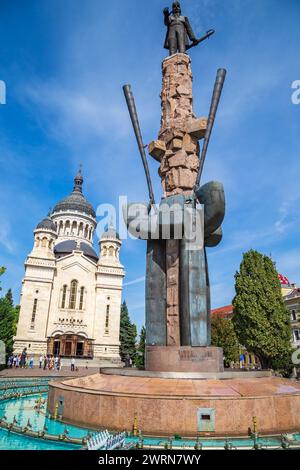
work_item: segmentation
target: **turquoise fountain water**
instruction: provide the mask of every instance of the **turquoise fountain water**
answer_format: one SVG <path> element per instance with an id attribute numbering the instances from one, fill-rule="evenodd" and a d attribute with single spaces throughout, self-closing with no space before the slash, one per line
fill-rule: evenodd
<path id="1" fill-rule="evenodd" d="M 47 393 L 37 394 L 18 398 L 11 398 L 0 402 L 0 418 L 6 417 L 6 422 L 11 423 L 15 419 L 18 426 L 22 427 L 26 426 L 29 420 L 33 431 L 41 431 L 45 428 L 47 434 L 51 434 L 57 436 L 64 433 L 66 427 L 68 431 L 68 437 L 81 439 L 87 436 L 89 430 L 57 421 L 49 418 L 46 411 Z M 41 439 L 32 438 L 25 435 L 12 432 L 0 428 L 0 450 L 10 449 L 19 450 L 78 450 L 81 446 L 63 442 L 54 442 Z M 33 389 L 33 381 L 13 381 L 15 382 L 4 381 L 0 379 L 0 396 L 16 391 L 21 392 L 28 392 L 28 388 Z M 225 439 L 201 439 L 202 448 L 224 448 L 226 441 Z M 195 440 L 173 439 L 172 446 L 177 448 L 194 449 L 195 444 Z M 268 438 L 259 438 L 259 444 L 266 448 L 270 446 L 280 448 L 280 441 L 279 437 L 272 437 Z M 253 448 L 253 440 L 249 439 L 242 439 L 232 438 L 228 440 L 236 448 L 244 447 Z M 162 438 L 143 438 L 144 447 L 154 446 L 164 446 L 167 440 Z M 41 398 L 46 401 L 39 412 L 35 408 L 37 398 Z M 45 390 L 48 382 L 44 380 L 42 381 L 34 380 L 35 385 L 42 384 Z M 138 438 L 127 438 L 127 443 L 138 443 Z M 300 434 L 295 434 L 294 438 L 300 442 Z"/>
<path id="2" fill-rule="evenodd" d="M 26 426 L 29 420 L 33 431 L 41 431 L 46 426 L 48 434 L 58 435 L 63 433 L 66 427 L 69 433 L 68 437 L 82 438 L 87 435 L 88 430 L 69 425 L 67 426 L 60 422 L 49 419 L 46 415 L 45 407 L 39 412 L 34 409 L 36 400 L 40 395 L 29 396 L 17 399 L 11 399 L 0 403 L 0 418 L 6 417 L 8 422 L 12 422 L 15 416 L 18 426 Z M 80 446 L 64 443 L 59 443 L 32 438 L 14 433 L 10 433 L 6 430 L 0 429 L 0 449 L 42 449 L 46 450 L 53 449 L 63 449 L 78 449 Z M 47 394 L 43 394 L 41 398 L 47 399 Z"/>

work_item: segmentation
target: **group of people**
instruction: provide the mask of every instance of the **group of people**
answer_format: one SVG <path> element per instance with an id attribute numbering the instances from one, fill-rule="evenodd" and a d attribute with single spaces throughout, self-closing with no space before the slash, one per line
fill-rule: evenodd
<path id="1" fill-rule="evenodd" d="M 23 348 L 25 349 L 19 354 L 11 354 L 8 358 L 7 364 L 7 368 L 25 368 L 27 365 L 27 348 Z M 29 365 L 29 367 L 31 363 L 33 368 L 33 358 L 30 358 Z"/>
<path id="2" fill-rule="evenodd" d="M 62 357 L 58 356 L 48 355 L 41 355 L 39 359 L 39 369 L 43 368 L 43 370 L 53 370 L 60 371 L 63 365 Z M 70 359 L 70 365 L 71 371 L 79 370 L 76 366 L 76 361 L 74 357 Z"/>
<path id="3" fill-rule="evenodd" d="M 7 364 L 7 368 L 26 368 L 33 369 L 34 365 L 34 358 L 35 357 L 31 356 L 28 361 L 27 348 L 23 348 L 25 349 L 19 354 L 11 354 L 8 359 Z M 38 362 L 39 369 L 47 370 L 60 371 L 63 365 L 62 358 L 59 356 L 55 356 L 47 354 L 43 355 L 40 355 Z M 75 358 L 71 358 L 70 363 L 71 371 L 77 370 Z"/>
<path id="4" fill-rule="evenodd" d="M 53 370 L 60 371 L 62 367 L 62 360 L 60 356 L 53 357 L 55 356 L 52 355 L 41 355 L 39 358 L 39 369 L 43 368 L 43 370 Z"/>
<path id="5" fill-rule="evenodd" d="M 133 362 L 129 354 L 128 353 L 125 357 L 124 361 L 125 365 L 125 368 L 131 368 L 133 366 Z"/>

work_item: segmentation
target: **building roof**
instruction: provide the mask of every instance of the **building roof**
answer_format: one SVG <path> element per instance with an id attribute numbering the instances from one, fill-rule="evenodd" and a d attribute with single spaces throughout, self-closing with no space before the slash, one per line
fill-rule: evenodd
<path id="1" fill-rule="evenodd" d="M 70 211 L 75 211 L 83 213 L 88 215 L 96 219 L 96 214 L 94 209 L 92 205 L 88 201 L 85 197 L 82 192 L 83 181 L 84 181 L 80 169 L 78 173 L 74 179 L 74 187 L 72 193 L 60 201 L 54 208 L 52 213 Z"/>
<path id="2" fill-rule="evenodd" d="M 49 230 L 56 232 L 56 227 L 54 223 L 50 217 L 48 216 L 45 218 L 37 225 L 36 230 L 40 229 L 44 229 Z"/>
<path id="3" fill-rule="evenodd" d="M 295 298 L 299 298 L 300 296 L 300 288 L 296 287 L 295 287 L 286 294 L 283 293 L 283 296 L 284 300 L 294 299 Z"/>
<path id="4" fill-rule="evenodd" d="M 94 261 L 98 261 L 98 257 L 95 251 L 91 246 L 84 242 L 80 242 L 78 247 L 76 240 L 67 240 L 57 244 L 54 248 L 54 253 L 57 257 L 61 257 L 67 255 L 71 253 L 76 249 L 82 251 L 84 254 L 86 256 Z"/>
<path id="5" fill-rule="evenodd" d="M 223 318 L 229 317 L 232 316 L 233 312 L 233 306 L 231 305 L 227 305 L 229 306 L 226 306 L 211 310 L 211 315 L 213 316 L 217 316 Z"/>

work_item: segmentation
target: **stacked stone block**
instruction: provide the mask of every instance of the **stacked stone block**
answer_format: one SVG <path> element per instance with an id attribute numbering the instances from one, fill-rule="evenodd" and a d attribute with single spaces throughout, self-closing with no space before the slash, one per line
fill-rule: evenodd
<path id="1" fill-rule="evenodd" d="M 170 196 L 178 194 L 189 194 L 192 192 L 196 179 L 199 166 L 199 157 L 200 151 L 199 140 L 204 137 L 207 121 L 205 118 L 197 119 L 193 111 L 192 82 L 191 60 L 187 54 L 176 54 L 163 61 L 162 69 L 163 75 L 163 82 L 161 96 L 161 105 L 162 109 L 161 126 L 159 133 L 158 139 L 149 145 L 149 152 L 151 156 L 160 162 L 159 174 L 161 178 L 163 189 L 165 196 Z"/>

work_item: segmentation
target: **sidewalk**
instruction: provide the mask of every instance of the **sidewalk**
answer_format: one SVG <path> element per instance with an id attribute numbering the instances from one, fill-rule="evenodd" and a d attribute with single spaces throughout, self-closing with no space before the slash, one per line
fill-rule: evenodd
<path id="1" fill-rule="evenodd" d="M 83 367 L 79 367 L 77 371 L 71 372 L 71 368 L 68 366 L 63 366 L 60 371 L 45 369 L 47 370 L 40 369 L 36 365 L 33 369 L 27 368 L 22 369 L 18 368 L 6 369 L 0 371 L 0 378 L 10 377 L 14 378 L 23 377 L 54 377 L 52 378 L 61 377 L 79 377 L 99 373 L 99 367 L 90 367 L 87 369 Z"/>

